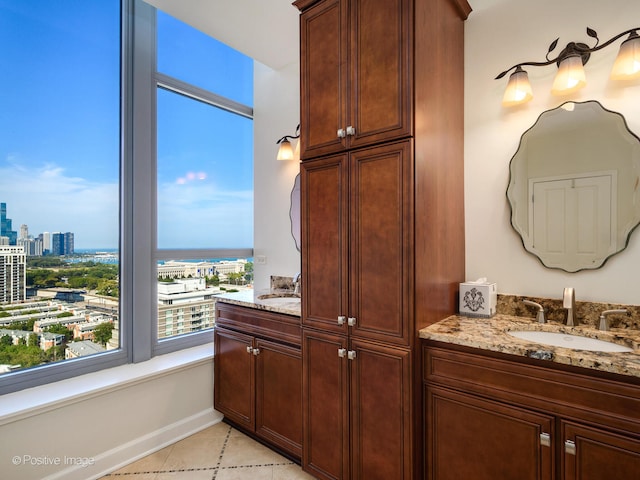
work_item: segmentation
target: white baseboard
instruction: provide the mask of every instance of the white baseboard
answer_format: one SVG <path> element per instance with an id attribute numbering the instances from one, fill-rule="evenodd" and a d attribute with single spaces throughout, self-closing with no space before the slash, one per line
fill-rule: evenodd
<path id="1" fill-rule="evenodd" d="M 212 408 L 210 408 L 197 414 L 137 438 L 131 440 L 115 448 L 98 455 L 89 462 L 87 466 L 73 465 L 46 477 L 42 480 L 95 480 L 126 465 L 146 456 L 221 421 L 224 416 Z"/>

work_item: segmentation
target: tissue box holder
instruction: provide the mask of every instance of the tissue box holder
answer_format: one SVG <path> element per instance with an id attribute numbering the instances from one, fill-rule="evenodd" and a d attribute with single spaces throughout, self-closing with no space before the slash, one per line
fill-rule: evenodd
<path id="1" fill-rule="evenodd" d="M 481 283 L 468 282 L 460 284 L 459 314 L 467 316 L 486 318 L 490 318 L 495 315 L 497 302 L 497 287 L 496 283 Z"/>

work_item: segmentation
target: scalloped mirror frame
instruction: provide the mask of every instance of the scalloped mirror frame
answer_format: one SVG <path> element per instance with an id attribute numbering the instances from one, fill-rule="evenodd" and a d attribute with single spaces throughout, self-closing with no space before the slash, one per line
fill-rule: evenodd
<path id="1" fill-rule="evenodd" d="M 545 267 L 573 273 L 584 270 L 601 268 L 611 256 L 621 252 L 627 247 L 631 233 L 640 223 L 640 138 L 630 130 L 623 115 L 604 108 L 599 102 L 593 100 L 582 102 L 568 102 L 542 113 L 531 127 L 523 133 L 517 150 L 510 162 L 509 182 L 506 194 L 511 211 L 511 225 L 518 234 L 526 251 L 537 257 Z M 578 210 L 578 205 L 589 206 Z"/>

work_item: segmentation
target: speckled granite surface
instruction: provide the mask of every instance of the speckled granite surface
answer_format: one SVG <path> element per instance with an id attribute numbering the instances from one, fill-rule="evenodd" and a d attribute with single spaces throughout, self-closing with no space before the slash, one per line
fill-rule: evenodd
<path id="1" fill-rule="evenodd" d="M 499 313 L 491 318 L 474 318 L 454 315 L 421 330 L 420 337 L 426 339 L 509 354 L 545 360 L 552 362 L 625 375 L 640 377 L 640 330 L 613 328 L 606 333 L 591 326 L 583 325 L 571 327 L 555 322 L 540 324 L 534 318 L 509 315 Z M 510 336 L 507 332 L 514 330 L 540 330 L 553 332 L 570 333 L 613 342 L 633 348 L 634 352 L 622 353 L 611 353 L 577 350 L 534 343 Z"/>
<path id="2" fill-rule="evenodd" d="M 270 291 L 262 292 L 256 292 L 252 290 L 245 290 L 240 292 L 228 293 L 216 296 L 217 300 L 227 303 L 278 313 L 297 316 L 301 316 L 301 301 L 299 296 L 285 291 L 279 292 Z"/>
<path id="3" fill-rule="evenodd" d="M 629 310 L 629 315 L 614 315 L 609 317 L 611 328 L 628 328 L 640 331 L 640 306 L 606 303 L 576 301 L 576 308 L 575 317 L 579 320 L 579 324 L 597 327 L 599 323 L 599 317 L 602 311 L 616 309 L 625 309 Z M 528 300 L 538 303 L 543 306 L 547 320 L 562 324 L 566 322 L 567 310 L 562 307 L 562 298 L 555 299 L 521 296 L 498 294 L 496 313 L 516 316 L 529 317 L 535 317 L 536 309 L 526 305 L 521 301 Z"/>

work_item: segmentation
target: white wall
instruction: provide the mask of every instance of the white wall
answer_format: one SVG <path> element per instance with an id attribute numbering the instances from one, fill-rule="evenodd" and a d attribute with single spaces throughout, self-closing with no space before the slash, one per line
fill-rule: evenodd
<path id="1" fill-rule="evenodd" d="M 277 71 L 256 62 L 254 69 L 254 197 L 254 256 L 255 290 L 268 289 L 270 275 L 293 276 L 301 270 L 300 256 L 291 233 L 291 225 L 289 216 L 291 191 L 294 185 L 295 178 L 299 171 L 299 161 L 276 161 L 277 148 L 276 141 L 285 135 L 294 135 L 299 121 L 299 65 L 298 61 Z M 266 264 L 260 265 L 255 262 L 257 256 L 266 256 Z"/>
<path id="2" fill-rule="evenodd" d="M 608 79 L 620 42 L 592 55 L 586 66 L 587 86 L 570 97 L 553 97 L 549 92 L 556 72 L 555 66 L 526 68 L 534 91 L 534 99 L 524 106 L 508 109 L 501 106 L 501 99 L 508 79 L 494 80 L 495 76 L 518 62 L 544 60 L 548 47 L 555 38 L 561 37 L 554 55 L 571 41 L 593 44 L 593 40 L 585 34 L 586 26 L 595 29 L 603 42 L 622 31 L 640 26 L 640 3 L 636 0 L 543 0 L 531 1 L 494 0 L 490 1 L 472 1 L 474 9 L 465 25 L 465 179 L 466 275 L 469 280 L 485 276 L 498 283 L 499 293 L 560 298 L 564 287 L 570 286 L 576 289 L 577 300 L 631 304 L 640 304 L 636 278 L 640 257 L 640 230 L 634 233 L 626 250 L 608 260 L 602 269 L 579 272 L 571 274 L 543 267 L 535 257 L 525 251 L 518 236 L 510 225 L 510 211 L 505 194 L 507 188 L 509 163 L 517 149 L 521 134 L 532 125 L 543 111 L 553 108 L 568 100 L 582 101 L 598 100 L 604 107 L 624 115 L 631 130 L 640 135 L 640 82 L 621 88 Z"/>
<path id="3" fill-rule="evenodd" d="M 84 480 L 99 477 L 221 420 L 221 414 L 213 409 L 213 346 L 211 344 L 157 357 L 147 362 L 122 366 L 6 395 L 0 397 L 0 478 L 14 480 Z M 88 466 L 76 466 L 66 458 L 87 458 Z"/>

